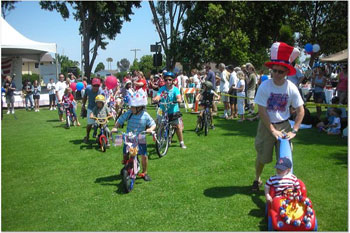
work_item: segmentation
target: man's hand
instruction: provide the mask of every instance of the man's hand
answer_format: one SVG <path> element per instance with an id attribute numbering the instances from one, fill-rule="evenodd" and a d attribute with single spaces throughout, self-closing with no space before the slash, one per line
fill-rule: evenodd
<path id="1" fill-rule="evenodd" d="M 292 132 L 288 132 L 286 138 L 289 140 L 293 139 L 296 135 L 296 134 Z"/>
<path id="2" fill-rule="evenodd" d="M 279 138 L 283 138 L 284 137 L 284 133 L 282 131 L 274 130 L 271 132 L 273 136 L 277 139 Z"/>

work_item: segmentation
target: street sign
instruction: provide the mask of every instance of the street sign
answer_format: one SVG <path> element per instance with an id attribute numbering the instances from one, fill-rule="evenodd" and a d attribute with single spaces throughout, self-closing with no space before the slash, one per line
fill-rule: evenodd
<path id="1" fill-rule="evenodd" d="M 162 54 L 158 53 L 160 54 L 153 54 L 153 66 L 157 67 L 162 65 Z"/>
<path id="2" fill-rule="evenodd" d="M 160 53 L 162 49 L 161 50 L 161 45 L 159 45 L 155 44 L 157 45 L 150 45 L 150 48 L 151 52 L 159 52 Z"/>

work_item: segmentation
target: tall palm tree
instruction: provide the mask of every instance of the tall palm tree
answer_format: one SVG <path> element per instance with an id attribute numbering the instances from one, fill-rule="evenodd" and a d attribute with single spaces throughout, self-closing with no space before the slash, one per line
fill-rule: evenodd
<path id="1" fill-rule="evenodd" d="M 108 64 L 108 70 L 112 69 L 111 68 L 111 64 L 113 61 L 114 60 L 110 57 L 109 56 L 106 60 Z"/>

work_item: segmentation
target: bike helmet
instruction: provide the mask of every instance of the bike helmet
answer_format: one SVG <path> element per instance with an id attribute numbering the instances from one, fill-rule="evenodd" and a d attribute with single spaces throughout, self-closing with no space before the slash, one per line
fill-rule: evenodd
<path id="1" fill-rule="evenodd" d="M 134 92 L 128 92 L 127 97 L 129 106 L 132 107 L 137 107 L 146 106 L 147 104 L 147 94 L 142 88 Z"/>
<path id="2" fill-rule="evenodd" d="M 95 102 L 103 102 L 104 104 L 105 100 L 105 96 L 100 94 L 101 95 L 97 95 L 95 99 Z"/>
<path id="3" fill-rule="evenodd" d="M 173 78 L 174 80 L 175 74 L 172 72 L 168 72 L 164 73 L 164 78 L 169 77 Z"/>
<path id="4" fill-rule="evenodd" d="M 205 85 L 208 89 L 212 89 L 213 88 L 213 84 L 209 81 L 205 81 L 203 84 L 204 87 Z"/>
<path id="5" fill-rule="evenodd" d="M 129 79 L 127 79 L 124 84 L 124 88 L 125 87 L 129 84 L 132 84 L 132 81 Z"/>

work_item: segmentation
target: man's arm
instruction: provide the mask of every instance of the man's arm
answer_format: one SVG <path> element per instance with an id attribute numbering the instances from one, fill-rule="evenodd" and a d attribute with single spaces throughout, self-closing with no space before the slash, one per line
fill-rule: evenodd
<path id="1" fill-rule="evenodd" d="M 296 131 L 297 132 L 300 127 L 302 121 L 304 117 L 304 113 L 305 114 L 303 105 L 302 105 L 296 108 L 296 114 L 295 123 L 293 127 L 293 131 Z M 289 140 L 295 137 L 297 133 L 289 132 L 287 134 Z"/>
<path id="2" fill-rule="evenodd" d="M 86 102 L 87 100 L 87 96 L 85 92 L 83 99 L 82 100 L 82 108 L 85 108 Z"/>

